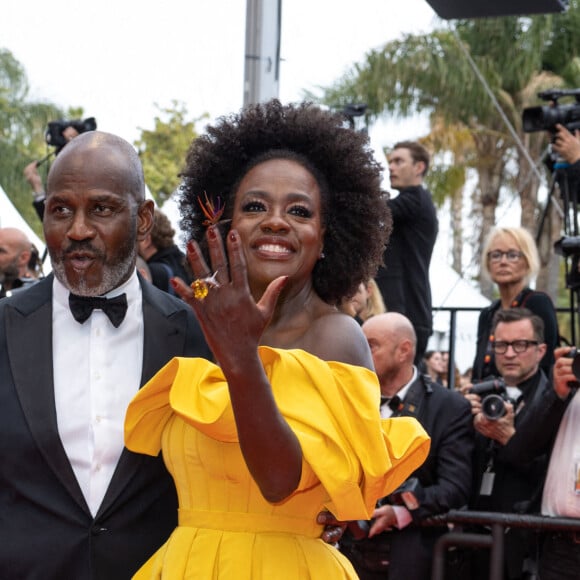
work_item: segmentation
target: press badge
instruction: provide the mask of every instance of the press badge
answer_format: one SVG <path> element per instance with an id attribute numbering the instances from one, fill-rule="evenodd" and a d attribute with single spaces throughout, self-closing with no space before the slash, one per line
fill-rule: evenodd
<path id="1" fill-rule="evenodd" d="M 485 496 L 490 496 L 492 493 L 494 483 L 495 473 L 491 471 L 487 471 L 483 473 L 480 490 L 480 495 Z"/>

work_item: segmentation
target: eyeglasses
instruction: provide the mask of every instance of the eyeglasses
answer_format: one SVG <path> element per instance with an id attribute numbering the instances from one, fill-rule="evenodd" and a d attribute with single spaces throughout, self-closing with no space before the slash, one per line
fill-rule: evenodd
<path id="1" fill-rule="evenodd" d="M 515 262 L 523 257 L 523 253 L 519 251 L 515 250 L 509 250 L 505 252 L 498 250 L 489 251 L 487 255 L 490 262 L 500 262 L 503 256 L 505 256 L 509 262 Z"/>
<path id="2" fill-rule="evenodd" d="M 511 346 L 514 352 L 518 354 L 526 351 L 532 345 L 537 345 L 540 343 L 536 340 L 517 340 L 512 342 L 502 341 L 495 341 L 491 343 L 492 348 L 496 354 L 505 354 L 510 346 Z"/>

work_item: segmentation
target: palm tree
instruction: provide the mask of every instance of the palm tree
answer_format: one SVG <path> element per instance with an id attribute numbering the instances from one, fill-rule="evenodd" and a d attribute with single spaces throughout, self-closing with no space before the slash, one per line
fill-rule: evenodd
<path id="1" fill-rule="evenodd" d="M 425 111 L 454 127 L 463 126 L 471 133 L 476 153 L 468 158 L 478 176 L 475 209 L 477 219 L 475 227 L 479 234 L 474 252 L 479 256 L 483 241 L 496 220 L 496 209 L 502 192 L 519 196 L 522 209 L 521 222 L 524 227 L 535 230 L 540 209 L 538 202 L 540 175 L 537 169 L 537 160 L 547 141 L 545 133 L 524 134 L 520 117 L 524 108 L 537 103 L 535 96 L 538 90 L 565 84 L 563 78 L 557 75 L 567 61 L 555 58 L 556 46 L 572 47 L 576 55 L 580 54 L 579 43 L 567 29 L 568 23 L 578 19 L 579 8 L 576 0 L 570 6 L 570 15 L 558 16 L 559 30 L 555 33 L 554 17 L 550 16 L 495 18 L 456 22 L 424 36 L 407 35 L 367 54 L 363 62 L 355 65 L 345 76 L 323 92 L 322 100 L 333 105 L 364 101 L 368 106 L 366 114 L 369 122 L 393 114 L 404 117 Z M 544 61 L 550 55 L 553 71 L 547 71 Z M 575 69 L 568 65 L 568 79 Z"/>
<path id="2" fill-rule="evenodd" d="M 450 227 L 452 234 L 452 245 L 451 252 L 453 269 L 462 276 L 463 270 L 463 257 L 464 235 L 463 221 L 464 201 L 464 191 L 469 167 L 473 164 L 472 158 L 475 152 L 475 146 L 471 132 L 463 125 L 447 125 L 442 118 L 432 118 L 431 123 L 431 132 L 419 141 L 428 149 L 434 152 L 436 158 L 440 156 L 441 160 L 435 159 L 427 178 L 429 188 L 432 192 L 437 205 L 441 205 L 446 199 L 450 199 Z"/>

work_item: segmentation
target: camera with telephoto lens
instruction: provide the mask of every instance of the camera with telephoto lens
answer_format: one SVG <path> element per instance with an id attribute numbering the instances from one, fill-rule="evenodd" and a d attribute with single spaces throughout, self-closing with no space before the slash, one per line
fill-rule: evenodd
<path id="1" fill-rule="evenodd" d="M 58 149 L 62 149 L 68 142 L 62 133 L 69 127 L 73 127 L 79 134 L 89 131 L 94 131 L 97 127 L 96 121 L 94 117 L 90 117 L 83 120 L 78 119 L 72 120 L 60 120 L 49 122 L 45 135 L 46 143 Z"/>
<path id="2" fill-rule="evenodd" d="M 570 352 L 565 355 L 568 359 L 569 358 L 573 359 L 572 366 L 572 371 L 577 380 L 568 382 L 568 386 L 571 388 L 576 389 L 580 387 L 580 351 L 575 346 L 571 348 Z"/>
<path id="3" fill-rule="evenodd" d="M 503 379 L 494 377 L 483 381 L 472 386 L 468 392 L 480 396 L 481 400 L 481 412 L 488 420 L 496 420 L 505 415 L 506 410 L 503 402 L 510 402 L 505 383 Z"/>
<path id="4" fill-rule="evenodd" d="M 555 133 L 557 124 L 563 125 L 571 132 L 580 128 L 580 89 L 553 89 L 538 93 L 538 97 L 546 101 L 551 101 L 550 105 L 539 106 L 527 108 L 523 110 L 523 130 L 526 132 L 547 131 Z M 575 103 L 564 105 L 559 105 L 558 100 L 563 97 L 571 97 L 575 97 Z"/>

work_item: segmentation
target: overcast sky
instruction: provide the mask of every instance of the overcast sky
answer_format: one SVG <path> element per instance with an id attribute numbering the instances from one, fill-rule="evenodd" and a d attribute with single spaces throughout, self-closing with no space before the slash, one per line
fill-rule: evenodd
<path id="1" fill-rule="evenodd" d="M 116 133 L 133 143 L 139 136 L 139 128 L 152 129 L 157 104 L 166 108 L 175 100 L 185 103 L 191 119 L 206 113 L 213 117 L 240 110 L 243 100 L 246 0 L 103 0 L 89 3 L 70 0 L 0 0 L 0 47 L 9 49 L 25 69 L 31 88 L 31 99 L 52 101 L 63 108 L 82 105 L 86 116 L 95 116 L 100 130 Z M 282 0 L 280 99 L 286 102 L 300 100 L 303 90 L 329 85 L 336 80 L 369 50 L 408 33 L 426 33 L 441 23 L 426 0 Z M 420 137 L 428 130 L 424 118 L 406 122 L 388 122 L 370 132 L 374 148 L 387 147 L 402 139 Z M 441 224 L 440 242 L 446 242 L 444 219 Z M 446 256 L 444 244 L 438 254 Z"/>
<path id="2" fill-rule="evenodd" d="M 62 107 L 83 106 L 86 116 L 96 116 L 99 129 L 116 133 L 132 142 L 139 137 L 139 128 L 152 128 L 156 104 L 166 108 L 175 100 L 184 102 L 192 119 L 207 112 L 213 117 L 239 110 L 243 100 L 246 0 L 167 0 L 160 2 L 145 0 L 104 0 L 88 3 L 69 0 L 2 0 L 0 22 L 0 46 L 9 49 L 25 68 L 31 87 L 31 99 L 52 101 Z M 399 3 L 392 0 L 283 0 L 280 97 L 284 101 L 299 100 L 303 90 L 332 83 L 367 51 L 403 34 L 428 32 L 434 26 L 436 15 L 426 0 L 408 0 Z M 391 131 L 381 131 L 381 146 L 392 144 L 401 136 L 395 124 Z"/>

